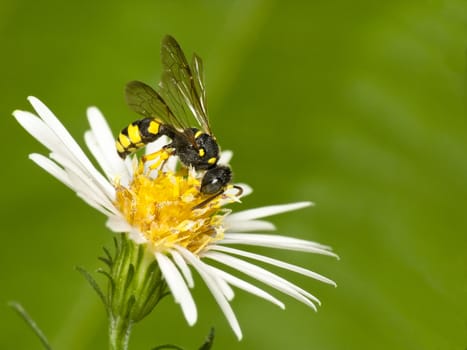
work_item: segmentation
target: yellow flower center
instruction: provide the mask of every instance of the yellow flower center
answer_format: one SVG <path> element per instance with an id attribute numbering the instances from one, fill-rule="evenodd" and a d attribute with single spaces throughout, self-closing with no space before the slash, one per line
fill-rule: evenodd
<path id="1" fill-rule="evenodd" d="M 222 223 L 227 210 L 221 210 L 221 202 L 225 203 L 226 198 L 229 202 L 235 201 L 234 196 L 223 193 L 217 196 L 207 195 L 200 193 L 200 181 L 195 172 L 183 168 L 175 172 L 151 171 L 156 176 L 150 176 L 149 172 L 144 170 L 143 162 L 140 162 L 139 166 L 136 166 L 132 182 L 128 188 L 116 183 L 116 206 L 123 214 L 128 222 L 134 227 L 138 228 L 148 241 L 148 245 L 152 247 L 154 251 L 165 252 L 171 249 L 175 245 L 180 245 L 198 255 L 208 244 L 223 238 L 224 230 Z"/>

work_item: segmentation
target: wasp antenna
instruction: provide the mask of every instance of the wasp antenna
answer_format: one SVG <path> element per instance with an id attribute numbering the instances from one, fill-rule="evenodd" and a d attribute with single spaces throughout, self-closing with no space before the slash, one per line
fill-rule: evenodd
<path id="1" fill-rule="evenodd" d="M 243 194 L 244 190 L 241 186 L 235 185 L 233 185 L 233 188 L 237 189 L 238 191 L 236 195 L 237 196 L 241 196 Z"/>

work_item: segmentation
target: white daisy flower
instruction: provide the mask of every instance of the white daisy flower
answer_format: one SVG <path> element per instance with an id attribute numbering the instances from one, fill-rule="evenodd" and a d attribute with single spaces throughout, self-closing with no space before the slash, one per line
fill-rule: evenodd
<path id="1" fill-rule="evenodd" d="M 315 296 L 296 285 L 256 264 L 260 262 L 298 273 L 334 286 L 333 281 L 311 270 L 232 246 L 257 246 L 320 254 L 337 257 L 328 246 L 305 240 L 270 234 L 251 232 L 275 230 L 274 225 L 262 219 L 269 216 L 311 206 L 311 201 L 269 206 L 232 213 L 222 207 L 252 192 L 247 185 L 239 185 L 244 190 L 241 194 L 231 185 L 224 193 L 206 202 L 207 196 L 199 192 L 200 174 L 191 169 L 187 172 L 185 168 L 177 170 L 176 157 L 171 157 L 161 168 L 151 170 L 135 157 L 122 160 L 117 154 L 113 135 L 104 117 L 97 108 L 91 107 L 87 112 L 90 128 L 85 134 L 85 143 L 103 171 L 96 168 L 78 144 L 52 112 L 36 97 L 28 97 L 37 114 L 18 110 L 13 113 L 15 118 L 27 131 L 50 151 L 48 156 L 34 153 L 29 156 L 34 162 L 71 189 L 88 204 L 107 216 L 107 227 L 117 233 L 128 233 L 130 239 L 146 248 L 155 259 L 175 301 L 179 304 L 189 325 L 195 324 L 197 317 L 197 308 L 189 289 L 194 287 L 192 268 L 199 274 L 208 287 L 238 339 L 242 339 L 242 331 L 230 304 L 234 296 L 233 286 L 255 295 L 284 309 L 284 304 L 265 290 L 217 267 L 224 265 L 268 286 L 294 298 L 315 310 L 320 301 Z M 149 152 L 158 151 L 164 144 L 164 140 L 160 139 L 147 147 Z M 222 153 L 221 162 L 228 163 L 233 153 L 227 151 Z"/>

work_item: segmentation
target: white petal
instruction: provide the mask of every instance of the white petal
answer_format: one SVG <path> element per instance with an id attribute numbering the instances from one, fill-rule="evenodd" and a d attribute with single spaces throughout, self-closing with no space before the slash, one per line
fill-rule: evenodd
<path id="1" fill-rule="evenodd" d="M 89 192 L 87 186 L 83 186 L 81 182 L 78 181 L 66 171 L 59 166 L 52 160 L 42 155 L 38 154 L 30 154 L 29 158 L 34 162 L 53 176 L 63 183 L 72 190 L 90 206 L 94 208 L 99 211 L 105 215 L 109 215 L 110 213 L 108 209 L 102 206 L 102 204 L 93 197 L 95 196 L 89 196 L 88 193 Z M 86 193 L 82 193 L 83 187 Z"/>
<path id="2" fill-rule="evenodd" d="M 134 228 L 132 230 L 128 231 L 130 239 L 134 241 L 135 243 L 139 244 L 143 244 L 148 242 L 148 239 L 138 230 Z"/>
<path id="3" fill-rule="evenodd" d="M 79 166 L 88 173 L 105 192 L 111 193 L 113 189 L 112 185 L 108 182 L 100 172 L 95 168 L 77 143 L 62 124 L 55 116 L 41 101 L 34 97 L 30 96 L 28 99 L 38 114 L 51 130 L 62 142 L 62 146 L 68 150 L 73 156 Z M 59 150 L 52 149 L 56 153 L 60 153 Z"/>
<path id="4" fill-rule="evenodd" d="M 102 204 L 97 203 L 94 199 L 89 197 L 88 195 L 83 193 L 78 190 L 75 190 L 77 196 L 80 198 L 87 204 L 93 208 L 100 212 L 106 216 L 113 215 L 114 213 L 110 211 L 106 208 L 101 205 Z"/>
<path id="5" fill-rule="evenodd" d="M 107 124 L 105 120 L 98 109 L 94 107 L 92 107 L 87 110 L 88 121 L 92 129 L 85 133 L 85 141 L 89 149 L 104 171 L 108 179 L 112 180 L 116 174 L 122 173 L 122 169 L 115 169 L 114 167 L 117 163 L 114 162 L 115 158 L 122 166 L 123 161 L 119 158 L 117 154 L 114 140 Z M 113 150 L 113 153 L 108 151 Z"/>
<path id="6" fill-rule="evenodd" d="M 246 221 L 235 221 L 225 225 L 228 233 L 230 231 L 235 232 L 240 232 L 263 231 L 272 231 L 276 229 L 272 223 L 266 221 L 260 220 L 250 220 Z"/>
<path id="7" fill-rule="evenodd" d="M 49 157 L 64 167 L 73 186 L 77 191 L 82 193 L 110 211 L 117 212 L 113 203 L 113 199 L 115 198 L 115 190 L 113 187 L 109 192 L 105 192 L 94 180 L 96 180 L 87 173 L 85 173 L 83 169 L 76 165 L 67 158 L 61 154 L 51 153 Z"/>
<path id="8" fill-rule="evenodd" d="M 108 172 L 107 176 L 111 181 L 118 175 L 122 184 L 127 184 L 129 181 L 131 176 L 123 160 L 118 156 L 115 145 L 115 139 L 111 130 L 100 110 L 95 107 L 90 107 L 87 111 L 88 119 L 94 139 L 103 158 L 107 164 Z"/>
<path id="9" fill-rule="evenodd" d="M 232 329 L 236 335 L 239 340 L 242 338 L 242 332 L 240 326 L 236 317 L 230 305 L 223 294 L 219 287 L 214 278 L 210 273 L 209 269 L 205 267 L 205 264 L 203 263 L 189 251 L 181 247 L 177 247 L 177 249 L 182 255 L 198 272 L 206 284 L 218 304 L 223 312 Z"/>
<path id="10" fill-rule="evenodd" d="M 69 163 L 73 163 L 77 167 L 82 168 L 79 162 L 76 158 L 74 154 L 72 154 L 57 134 L 52 130 L 50 126 L 38 117 L 28 112 L 15 111 L 14 114 L 20 124 L 37 139 L 41 142 L 48 148 L 53 151 L 53 153 L 62 159 L 67 159 Z M 100 183 L 98 179 L 95 179 L 96 183 Z M 102 177 L 99 173 L 97 177 Z M 107 184 L 107 189 L 109 189 L 109 184 Z M 35 99 L 31 99 L 32 102 Z M 83 169 L 82 171 L 87 171 Z"/>
<path id="11" fill-rule="evenodd" d="M 241 256 L 264 262 L 281 268 L 295 272 L 331 285 L 336 287 L 336 283 L 330 279 L 317 273 L 299 266 L 288 263 L 275 259 L 261 255 L 232 248 L 220 246 L 212 245 L 210 249 L 227 253 Z"/>
<path id="12" fill-rule="evenodd" d="M 167 171 L 171 172 L 175 172 L 177 168 L 179 162 L 177 157 L 169 157 L 166 162 L 165 165 L 164 170 Z"/>
<path id="13" fill-rule="evenodd" d="M 195 324 L 197 319 L 197 310 L 191 294 L 180 273 L 171 260 L 166 255 L 156 252 L 155 255 L 162 273 L 167 283 L 176 302 L 180 304 L 183 313 L 189 325 L 191 326 Z"/>
<path id="14" fill-rule="evenodd" d="M 29 112 L 16 110 L 12 113 L 20 125 L 32 136 L 50 150 L 56 149 L 60 149 L 61 142 L 51 130 L 47 126 L 42 120 L 35 115 Z"/>
<path id="15" fill-rule="evenodd" d="M 249 293 L 257 296 L 271 302 L 271 303 L 275 304 L 281 308 L 281 309 L 285 309 L 285 305 L 280 301 L 274 297 L 270 294 L 259 288 L 224 271 L 214 267 L 206 264 L 214 274 L 217 274 L 220 278 L 224 279 L 229 283 L 235 286 L 244 290 Z"/>
<path id="16" fill-rule="evenodd" d="M 128 170 L 124 160 L 109 156 L 107 151 L 102 149 L 99 144 L 99 136 L 95 136 L 97 135 L 91 131 L 86 131 L 84 137 L 85 135 L 85 142 L 87 146 L 91 153 L 97 161 L 107 178 L 111 181 L 118 180 L 119 183 L 124 186 L 128 186 L 130 182 L 131 176 Z"/>
<path id="17" fill-rule="evenodd" d="M 182 273 L 190 289 L 194 287 L 194 281 L 190 270 L 188 266 L 183 258 L 177 251 L 173 250 L 172 249 L 171 254 L 172 256 L 174 261 L 179 269 Z"/>
<path id="18" fill-rule="evenodd" d="M 102 152 L 100 148 L 97 140 L 92 131 L 86 131 L 84 135 L 85 142 L 87 146 L 91 153 L 97 161 L 104 172 L 108 179 L 113 179 L 113 172 L 110 164 Z"/>
<path id="19" fill-rule="evenodd" d="M 163 146 L 167 145 L 170 141 L 169 142 L 169 138 L 164 135 L 163 135 L 155 141 L 150 143 L 146 146 L 145 154 L 151 154 L 157 152 L 161 150 Z"/>
<path id="20" fill-rule="evenodd" d="M 229 302 L 233 300 L 234 298 L 235 294 L 233 290 L 228 284 L 225 280 L 214 274 L 211 274 L 213 278 L 217 284 L 222 293 Z M 208 268 L 208 265 L 205 264 L 205 267 Z"/>
<path id="21" fill-rule="evenodd" d="M 298 202 L 295 203 L 280 205 L 267 206 L 248 210 L 237 212 L 226 217 L 225 222 L 230 223 L 236 221 L 252 220 L 265 217 L 274 215 L 307 207 L 313 204 L 312 202 Z"/>
<path id="22" fill-rule="evenodd" d="M 316 307 L 313 302 L 314 301 L 320 303 L 319 299 L 301 288 L 279 276 L 258 266 L 234 257 L 221 253 L 209 251 L 204 256 L 231 267 L 264 283 L 282 292 L 311 307 L 316 311 Z"/>
<path id="23" fill-rule="evenodd" d="M 121 216 L 119 215 L 111 215 L 113 216 L 109 216 L 107 221 L 106 224 L 107 227 L 114 232 L 128 232 L 134 228 Z"/>
<path id="24" fill-rule="evenodd" d="M 233 152 L 229 150 L 226 150 L 221 152 L 218 162 L 218 164 L 223 165 L 228 165 L 230 162 L 233 156 Z"/>
<path id="25" fill-rule="evenodd" d="M 337 258 L 339 257 L 331 251 L 331 247 L 319 244 L 315 242 L 289 237 L 279 235 L 261 234 L 237 233 L 225 233 L 223 240 L 216 242 L 220 245 L 229 244 L 236 244 L 258 246 L 290 250 L 307 252 L 331 256 Z"/>
<path id="26" fill-rule="evenodd" d="M 133 157 L 130 156 L 126 157 L 124 161 L 124 165 L 127 170 L 127 172 L 129 175 L 131 180 L 132 175 L 135 168 L 134 165 L 133 159 L 136 159 Z M 137 160 L 136 161 L 137 163 Z"/>
<path id="27" fill-rule="evenodd" d="M 35 163 L 46 171 L 51 175 L 60 181 L 68 187 L 73 190 L 75 190 L 72 185 L 70 181 L 67 173 L 53 161 L 46 157 L 40 154 L 34 153 L 29 155 L 29 158 Z"/>

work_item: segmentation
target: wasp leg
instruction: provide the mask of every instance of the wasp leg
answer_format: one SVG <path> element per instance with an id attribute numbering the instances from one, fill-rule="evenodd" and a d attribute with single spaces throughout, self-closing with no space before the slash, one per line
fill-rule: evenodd
<path id="1" fill-rule="evenodd" d="M 149 170 L 154 170 L 164 165 L 167 160 L 173 153 L 173 151 L 167 148 L 162 148 L 161 150 L 145 155 L 142 158 L 143 163 L 145 163 L 149 161 L 155 160 L 156 161 L 149 165 Z"/>
<path id="2" fill-rule="evenodd" d="M 222 190 L 217 193 L 198 204 L 191 209 L 194 210 L 199 209 L 201 208 L 214 199 L 225 192 L 225 190 Z M 234 185 L 231 187 L 237 190 L 236 196 L 238 196 L 242 195 L 244 191 L 243 188 L 237 185 Z"/>
<path id="3" fill-rule="evenodd" d="M 222 190 L 212 196 L 211 196 L 205 200 L 193 207 L 192 210 L 194 210 L 199 209 L 203 207 L 208 203 L 220 195 L 224 193 L 224 190 Z"/>

